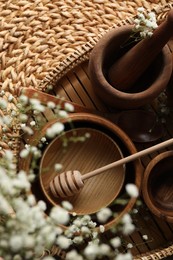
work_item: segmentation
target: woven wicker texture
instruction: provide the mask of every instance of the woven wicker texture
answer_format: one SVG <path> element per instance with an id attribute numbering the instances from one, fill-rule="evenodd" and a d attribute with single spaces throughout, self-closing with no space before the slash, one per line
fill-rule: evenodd
<path id="1" fill-rule="evenodd" d="M 125 19 L 129 20 L 135 15 L 137 7 L 144 6 L 147 10 L 154 9 L 162 9 L 166 5 L 168 10 L 171 1 L 162 0 L 157 4 L 158 1 L 147 1 L 137 0 L 131 1 L 109 0 L 65 0 L 61 1 L 53 0 L 20 0 L 1 0 L 0 11 L 0 38 L 1 78 L 0 83 L 2 89 L 7 90 L 14 93 L 16 88 L 26 87 L 31 86 L 36 87 L 40 86 L 41 82 L 46 76 L 51 71 L 58 66 L 59 62 L 81 45 L 93 40 L 92 39 L 97 35 L 109 29 L 114 24 L 118 24 Z"/>

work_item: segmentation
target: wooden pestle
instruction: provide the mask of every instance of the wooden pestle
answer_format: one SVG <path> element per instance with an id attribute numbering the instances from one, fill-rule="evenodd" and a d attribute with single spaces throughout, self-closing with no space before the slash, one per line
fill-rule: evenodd
<path id="1" fill-rule="evenodd" d="M 111 67 L 108 73 L 108 80 L 111 85 L 117 89 L 124 91 L 132 88 L 134 84 L 139 78 L 146 70 L 169 40 L 173 34 L 173 9 L 171 9 L 168 14 L 166 20 L 157 27 L 150 38 L 146 38 L 140 41 L 115 62 Z"/>

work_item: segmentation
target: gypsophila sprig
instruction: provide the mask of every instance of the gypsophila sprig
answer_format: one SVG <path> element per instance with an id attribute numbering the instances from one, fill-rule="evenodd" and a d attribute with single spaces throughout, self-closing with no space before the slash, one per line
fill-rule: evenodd
<path id="1" fill-rule="evenodd" d="M 59 232 L 54 224 L 52 217 L 45 217 L 46 204 L 42 201 L 37 202 L 33 195 L 29 195 L 29 191 L 31 186 L 30 180 L 30 176 L 23 171 L 16 173 L 14 167 L 9 167 L 9 165 L 13 165 L 13 157 L 11 153 L 7 151 L 7 155 L 4 155 L 0 160 L 0 165 L 3 165 L 0 170 L 0 176 L 1 180 L 0 185 L 0 216 L 4 220 L 0 222 L 0 256 L 4 257 L 4 259 L 15 259 L 15 256 L 20 256 L 20 259 L 36 259 L 40 255 L 42 255 L 43 251 L 47 248 L 49 249 L 55 241 L 57 236 Z"/>
<path id="2" fill-rule="evenodd" d="M 140 38 L 144 38 L 151 37 L 153 33 L 154 30 L 158 27 L 156 19 L 156 16 L 154 12 L 151 12 L 147 13 L 145 9 L 142 7 L 141 7 L 137 9 L 137 16 L 134 20 L 134 27 L 133 31 L 136 33 L 138 32 L 140 36 Z"/>
<path id="3" fill-rule="evenodd" d="M 29 98 L 23 94 L 18 98 L 13 97 L 13 95 L 2 90 L 0 93 L 0 123 L 2 127 L 0 134 L 0 232 L 0 256 L 7 260 L 40 259 L 46 249 L 51 250 L 52 246 L 57 246 L 66 253 L 66 259 L 86 260 L 105 259 L 105 257 L 112 259 L 130 259 L 130 253 L 123 254 L 119 254 L 119 247 L 123 244 L 115 231 L 121 229 L 123 234 L 127 235 L 134 231 L 134 226 L 130 215 L 126 215 L 118 225 L 114 229 L 114 237 L 106 244 L 102 242 L 100 234 L 105 232 L 105 224 L 110 218 L 114 217 L 114 213 L 108 208 L 101 209 L 94 217 L 89 215 L 79 216 L 75 213 L 68 213 L 73 211 L 73 205 L 68 201 L 63 201 L 60 206 L 53 207 L 47 215 L 47 206 L 45 202 L 41 200 L 38 201 L 31 192 L 32 181 L 35 179 L 35 170 L 38 170 L 40 158 L 44 149 L 48 144 L 51 139 L 59 135 L 64 139 L 64 147 L 68 149 L 68 142 L 83 142 L 91 136 L 86 132 L 82 137 L 74 133 L 70 140 L 63 135 L 65 129 L 61 119 L 68 117 L 68 112 L 73 112 L 74 108 L 71 104 L 65 103 L 64 110 L 53 102 L 48 102 L 46 105 L 41 103 L 37 98 Z M 7 148 L 13 148 L 13 143 L 14 139 L 25 134 L 32 135 L 43 127 L 42 115 L 48 109 L 52 109 L 57 118 L 56 122 L 51 124 L 44 136 L 41 135 L 37 146 L 27 143 L 24 145 L 19 154 L 21 160 L 31 159 L 30 167 L 26 173 L 23 169 L 16 172 L 15 160 L 12 151 Z M 57 173 L 62 170 L 63 165 L 59 162 L 54 165 L 54 169 Z M 80 253 L 72 247 L 77 248 L 80 244 L 81 248 Z M 55 258 L 47 256 L 44 260 L 49 259 L 53 260 Z M 65 230 L 61 226 L 66 226 Z"/>

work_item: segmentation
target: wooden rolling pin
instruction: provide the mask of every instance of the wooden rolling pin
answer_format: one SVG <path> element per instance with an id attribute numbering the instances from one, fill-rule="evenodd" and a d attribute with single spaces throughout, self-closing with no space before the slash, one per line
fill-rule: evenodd
<path id="1" fill-rule="evenodd" d="M 157 27 L 150 38 L 146 38 L 137 43 L 137 44 L 128 51 L 113 64 L 110 69 L 108 75 L 108 80 L 111 85 L 117 89 L 123 91 L 128 90 L 133 87 L 134 84 L 146 70 L 169 40 L 173 34 L 173 9 L 171 9 L 168 14 L 166 20 Z"/>

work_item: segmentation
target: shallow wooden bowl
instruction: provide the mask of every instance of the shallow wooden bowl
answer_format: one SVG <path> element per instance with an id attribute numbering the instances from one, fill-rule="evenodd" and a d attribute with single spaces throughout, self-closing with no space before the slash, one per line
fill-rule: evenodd
<path id="1" fill-rule="evenodd" d="M 95 136 L 95 143 L 97 140 L 97 147 L 94 142 L 93 150 L 94 150 L 100 153 L 100 161 L 97 159 L 98 166 L 107 163 L 105 160 L 115 159 L 115 154 L 117 157 L 117 151 L 119 154 L 119 158 L 123 156 L 124 157 L 137 152 L 136 147 L 128 136 L 116 125 L 100 116 L 88 113 L 71 113 L 68 119 L 61 119 L 65 127 L 65 132 L 74 129 L 79 129 L 83 128 L 85 133 L 87 129 L 91 129 L 96 133 L 95 131 L 101 132 L 103 140 L 108 139 L 109 147 L 112 151 L 111 154 L 107 148 L 107 143 L 103 145 L 103 141 L 100 147 L 99 141 Z M 105 180 L 104 185 L 107 186 L 107 180 L 108 174 L 105 172 L 104 176 L 97 177 L 97 186 L 94 180 L 88 180 L 85 182 L 92 182 L 92 190 L 97 187 L 97 196 L 93 202 L 92 209 L 97 210 L 102 206 L 108 205 L 115 214 L 104 223 L 105 230 L 109 229 L 120 221 L 123 215 L 132 209 L 136 202 L 136 198 L 131 198 L 126 194 L 125 189 L 126 183 L 134 183 L 140 190 L 143 171 L 141 164 L 141 162 L 138 158 L 137 160 L 130 162 L 125 165 L 125 175 L 124 173 L 124 169 L 120 168 L 122 175 L 119 181 L 120 187 L 116 191 L 115 183 L 117 180 L 116 171 L 111 172 L 109 177 L 113 180 L 112 184 L 109 179 L 109 185 L 113 191 L 113 194 L 109 195 L 109 199 L 103 203 L 103 199 L 105 196 L 105 186 L 103 191 L 103 179 Z M 49 183 L 50 178 L 52 178 L 51 170 L 47 172 L 43 170 L 44 166 L 50 166 L 49 158 L 54 165 L 54 161 L 62 164 L 59 159 L 55 159 L 57 155 L 54 151 L 50 156 L 46 149 L 50 152 L 53 146 L 56 145 L 58 139 L 49 141 L 50 145 L 43 147 L 44 156 L 40 165 L 40 160 L 37 165 L 42 167 L 42 169 L 35 172 L 38 177 L 32 185 L 32 192 L 36 195 L 38 199 L 44 200 L 47 204 L 48 211 L 55 203 L 48 193 L 47 195 L 45 183 Z M 41 138 L 45 135 L 48 128 L 60 119 L 54 119 L 47 122 L 42 129 L 31 138 L 30 144 L 35 146 L 39 145 Z M 77 165 L 83 174 L 90 169 L 88 168 L 93 166 L 86 163 L 88 159 L 84 160 L 82 151 L 80 151 L 80 157 L 78 160 Z M 28 159 L 22 159 L 20 162 L 20 168 L 28 172 L 32 163 L 32 154 Z M 75 155 L 73 152 L 68 159 L 66 155 L 67 165 L 65 159 L 66 168 L 68 163 L 71 170 L 74 170 L 74 166 L 76 166 L 73 160 L 75 160 Z M 83 209 L 78 206 L 76 200 L 75 203 L 76 211 L 80 214 L 88 212 L 88 206 L 84 205 Z M 126 202 L 124 205 L 117 203 L 115 197 L 122 199 L 126 198 Z M 96 220 L 95 213 L 90 215 L 95 222 Z M 99 189 L 99 182 L 102 184 L 101 189 Z M 118 145 L 121 151 L 121 152 L 116 149 Z M 88 191 L 88 185 L 84 188 Z M 100 206 L 96 205 L 100 200 Z M 76 196 L 79 203 L 79 196 Z M 59 155 L 62 156 L 62 150 Z M 109 156 L 105 155 L 109 152 Z M 99 228 L 95 229 L 99 232 Z M 75 148 L 76 152 L 79 149 Z M 45 157 L 47 162 L 45 164 Z M 116 153 L 112 150 L 116 150 Z M 95 160 L 93 164 L 96 164 Z M 47 177 L 49 181 L 46 181 Z M 76 143 L 76 145 L 81 146 Z M 104 157 L 104 161 L 102 161 Z M 90 210 L 90 212 L 94 210 Z"/>
<path id="2" fill-rule="evenodd" d="M 72 148 L 76 150 L 70 154 L 70 159 L 67 154 L 63 162 L 66 166 L 63 170 L 67 169 L 67 166 L 71 169 L 77 168 L 84 173 L 92 168 L 94 169 L 109 162 L 127 155 L 136 153 L 136 148 L 131 140 L 118 126 L 99 116 L 87 113 L 74 113 L 69 116 L 69 119 L 63 119 L 62 121 L 65 126 L 65 131 L 69 131 L 71 134 L 71 125 L 75 129 L 84 129 L 84 133 L 87 129 L 91 129 L 95 136 L 94 137 L 95 141 L 94 145 L 89 142 L 89 146 L 88 150 L 93 152 L 95 149 L 95 158 L 90 166 L 87 159 L 92 160 L 90 154 L 86 154 L 84 144 L 83 148 L 79 148 L 81 144 L 75 144 L 78 148 L 75 148 L 73 143 Z M 79 194 L 70 199 L 78 214 L 83 214 L 95 212 L 103 206 L 109 205 L 112 209 L 116 211 L 116 215 L 110 218 L 104 225 L 106 230 L 113 226 L 120 220 L 123 215 L 131 210 L 136 202 L 136 198 L 127 198 L 127 203 L 123 206 L 116 207 L 114 204 L 114 198 L 125 193 L 124 187 L 127 182 L 135 183 L 140 190 L 143 169 L 141 166 L 141 161 L 138 159 L 133 162 L 126 164 L 126 170 L 125 175 L 123 167 L 118 170 L 122 175 L 118 182 L 120 186 L 117 190 L 117 177 L 115 169 L 111 171 L 108 178 L 108 173 L 102 173 L 102 176 L 98 176 L 97 179 L 87 180 L 88 183 L 82 191 L 82 196 L 83 198 L 86 191 L 90 193 L 85 199 L 85 206 L 81 199 Z M 41 168 L 39 176 L 40 179 L 41 189 L 45 196 L 44 196 L 49 205 L 53 205 L 61 201 L 55 201 L 47 191 L 48 183 L 53 176 L 48 174 L 52 172 L 48 169 L 47 173 L 43 171 L 44 166 L 47 166 L 46 161 L 52 160 L 52 162 L 57 162 L 61 163 L 59 159 L 63 155 L 58 155 L 54 152 L 51 152 L 59 140 L 57 137 L 45 150 L 45 153 L 41 162 Z M 55 120 L 48 122 L 42 130 L 39 138 L 45 135 L 46 129 L 59 119 L 55 119 Z M 109 194 L 108 199 L 106 193 L 109 189 L 113 190 L 113 194 Z M 92 204 L 92 207 L 86 200 L 88 198 Z M 79 161 L 74 159 L 80 155 Z M 97 157 L 96 151 L 100 153 L 99 157 Z M 78 153 L 78 149 L 81 149 L 78 155 L 74 154 Z M 92 202 L 91 200 L 92 196 L 95 196 Z M 100 137 L 97 136 L 99 132 Z M 106 155 L 107 152 L 110 156 Z M 99 139 L 99 138 L 103 139 L 103 141 Z M 92 190 L 96 188 L 96 191 Z"/>
<path id="3" fill-rule="evenodd" d="M 173 158 L 173 151 L 167 151 L 160 154 L 153 159 L 151 161 L 148 165 L 144 173 L 144 177 L 142 187 L 142 191 L 144 199 L 149 209 L 157 216 L 164 219 L 169 222 L 173 222 L 173 162 L 172 164 Z"/>
<path id="4" fill-rule="evenodd" d="M 44 152 L 40 164 L 40 181 L 41 187 L 48 201 L 53 205 L 61 205 L 62 201 L 67 199 L 73 206 L 72 212 L 74 212 L 79 215 L 90 214 L 94 213 L 107 206 L 115 199 L 121 190 L 125 179 L 125 169 L 122 165 L 104 172 L 85 181 L 85 184 L 81 191 L 73 196 L 66 198 L 55 198 L 51 192 L 50 187 L 50 183 L 59 173 L 55 172 L 54 167 L 55 163 L 61 163 L 63 166 L 62 172 L 72 170 L 79 170 L 82 175 L 86 173 L 123 158 L 123 155 L 120 149 L 114 140 L 104 133 L 98 130 L 90 128 L 76 128 L 73 130 L 66 131 L 64 134 L 57 137 L 50 143 Z M 91 136 L 84 141 L 75 141 L 72 139 L 83 137 L 88 133 Z M 66 148 L 63 147 L 64 139 L 69 140 Z"/>

